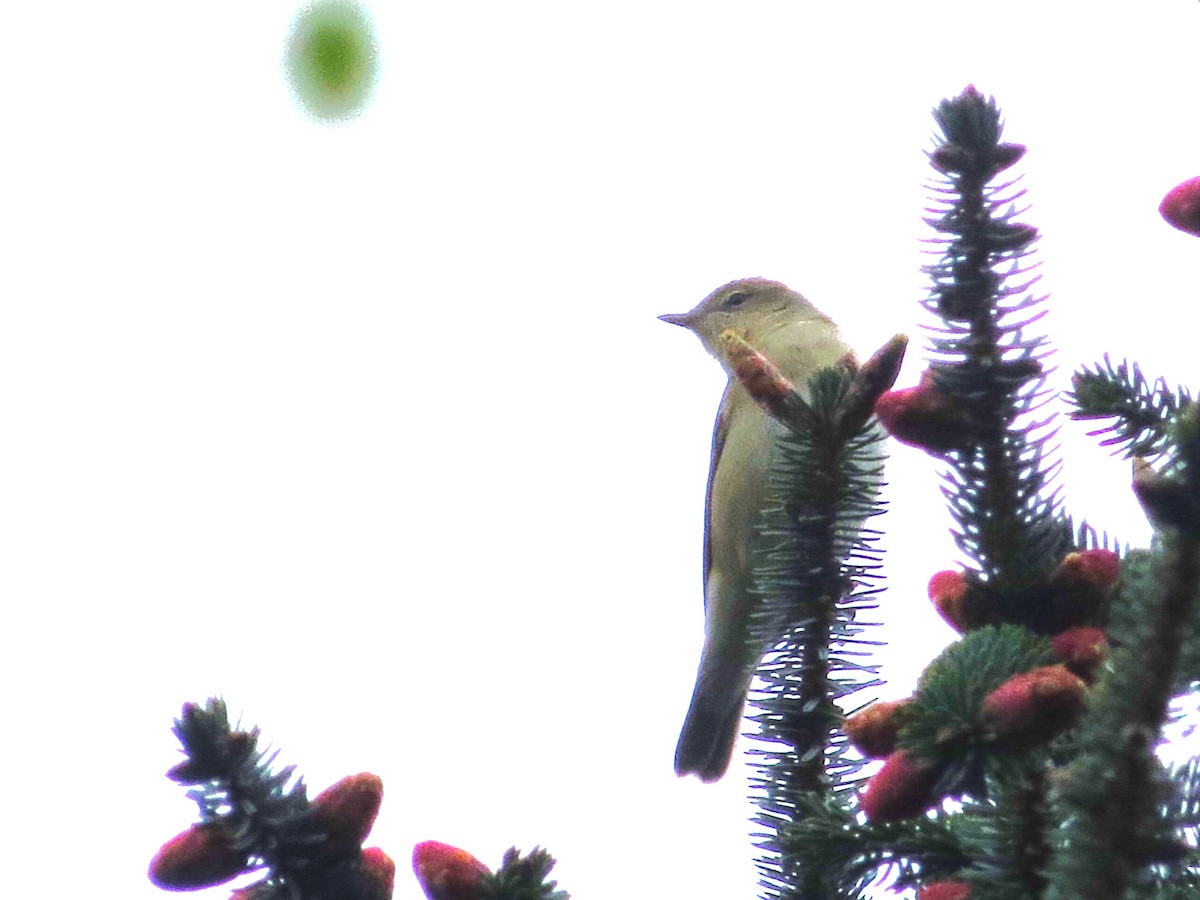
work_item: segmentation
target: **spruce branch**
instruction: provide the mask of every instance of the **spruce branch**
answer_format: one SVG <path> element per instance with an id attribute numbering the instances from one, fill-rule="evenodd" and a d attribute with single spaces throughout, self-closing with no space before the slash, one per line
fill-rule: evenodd
<path id="1" fill-rule="evenodd" d="M 1028 292 L 1039 281 L 1029 256 L 1038 231 L 1016 219 L 1023 211 L 1014 206 L 1024 195 L 1013 180 L 993 185 L 993 178 L 1023 156 L 1024 147 L 1002 141 L 1003 123 L 994 100 L 969 87 L 956 98 L 943 101 L 933 113 L 941 131 L 929 160 L 943 178 L 935 187 L 934 215 L 926 220 L 937 232 L 938 261 L 925 269 L 934 282 L 924 305 L 944 323 L 931 331 L 932 364 L 920 399 L 942 397 L 942 421 L 953 421 L 956 440 L 943 440 L 937 449 L 950 465 L 943 491 L 956 524 L 955 540 L 977 569 L 978 579 L 999 593 L 1023 589 L 1050 569 L 1071 545 L 1053 481 L 1058 466 L 1050 456 L 1049 442 L 1055 434 L 1051 419 L 1037 417 L 1047 400 L 1043 362 L 1048 353 L 1046 338 L 1028 331 L 1041 317 L 1044 298 Z"/>
<path id="2" fill-rule="evenodd" d="M 1046 886 L 1045 868 L 1051 855 L 1050 837 L 1053 827 L 1048 815 L 1046 770 L 1038 768 L 1012 792 L 1011 801 L 1018 824 L 1014 837 L 1012 852 L 1014 875 L 1029 896 L 1037 898 L 1042 896 Z"/>
<path id="3" fill-rule="evenodd" d="M 378 778 L 368 773 L 347 777 L 310 802 L 302 779 L 294 778 L 294 766 L 272 770 L 277 753 L 257 748 L 259 729 L 242 730 L 231 726 L 223 699 L 211 698 L 203 705 L 186 703 L 174 729 L 188 758 L 167 772 L 170 779 L 192 787 L 188 794 L 199 806 L 200 822 L 166 843 L 150 865 L 151 880 L 169 890 L 193 889 L 223 883 L 245 872 L 263 870 L 263 878 L 237 895 L 244 900 L 385 900 L 391 895 L 394 864 L 379 848 L 361 848 L 378 810 L 383 788 Z"/>
<path id="4" fill-rule="evenodd" d="M 914 701 L 906 708 L 905 725 L 900 732 L 900 746 L 918 757 L 949 764 L 966 765 L 979 757 L 990 740 L 980 727 L 979 715 L 987 697 L 1012 677 L 1053 662 L 1051 642 L 1014 625 L 978 629 L 951 645 L 923 672 Z M 970 782 L 978 786 L 977 777 Z"/>
<path id="5" fill-rule="evenodd" d="M 964 804 L 963 811 L 946 822 L 961 846 L 968 861 L 955 875 L 955 879 L 971 883 L 971 900 L 1039 900 L 1044 894 L 1046 860 L 1050 851 L 1050 838 L 1056 826 L 1047 802 L 1047 774 L 1043 766 L 1039 763 L 1026 766 L 1020 777 L 1008 778 L 989 800 Z"/>
<path id="6" fill-rule="evenodd" d="M 1080 745 L 1089 751 L 1074 763 L 1060 792 L 1066 824 L 1051 871 L 1049 898 L 1059 900 L 1084 896 L 1101 900 L 1123 898 L 1130 887 L 1149 878 L 1150 867 L 1178 854 L 1178 838 L 1163 811 L 1168 805 L 1166 778 L 1153 752 L 1166 719 L 1177 678 L 1183 640 L 1200 611 L 1200 536 L 1173 533 L 1165 535 L 1160 552 L 1131 554 L 1125 563 L 1120 605 L 1129 607 L 1113 622 L 1113 639 L 1121 645 L 1113 654 L 1107 677 L 1100 682 L 1080 732 Z"/>
<path id="7" fill-rule="evenodd" d="M 500 868 L 493 873 L 486 865 L 466 850 L 437 841 L 427 840 L 416 845 L 413 852 L 413 868 L 417 879 L 429 900 L 569 900 L 570 895 L 557 887 L 557 883 L 547 877 L 557 861 L 545 850 L 537 847 L 523 857 L 515 846 L 505 852 Z"/>
<path id="8" fill-rule="evenodd" d="M 523 857 L 514 846 L 505 852 L 501 866 L 495 873 L 484 878 L 479 900 L 569 900 L 570 893 L 557 888 L 557 882 L 548 877 L 556 862 L 549 852 L 537 846 Z"/>
<path id="9" fill-rule="evenodd" d="M 1190 392 L 1183 388 L 1171 391 L 1162 377 L 1150 384 L 1138 365 L 1123 361 L 1115 365 L 1107 354 L 1094 368 L 1083 368 L 1074 375 L 1070 398 L 1076 409 L 1070 415 L 1076 420 L 1113 419 L 1104 427 L 1088 432 L 1092 436 L 1104 436 L 1101 446 L 1114 446 L 1125 457 L 1151 458 L 1160 455 L 1168 446 L 1170 425 L 1182 408 L 1191 404 Z"/>
<path id="10" fill-rule="evenodd" d="M 940 174 L 927 222 L 938 232 L 925 307 L 942 321 L 930 330 L 930 365 L 916 387 L 886 393 L 875 410 L 894 436 L 945 461 L 943 492 L 954 523 L 953 535 L 965 558 L 960 569 L 938 572 L 929 583 L 930 598 L 939 612 L 963 637 L 928 668 L 900 721 L 899 746 L 863 792 L 861 806 L 869 818 L 916 821 L 935 812 L 959 838 L 968 862 L 945 888 L 960 891 L 965 882 L 980 900 L 1024 900 L 1043 896 L 1057 827 L 1047 800 L 1056 769 L 1075 747 L 1070 731 L 1085 707 L 1088 681 L 1105 654 L 1103 623 L 1119 569 L 1118 556 L 1076 531 L 1063 510 L 1057 484 L 1056 417 L 1046 409 L 1048 341 L 1038 330 L 1046 297 L 1035 294 L 1037 262 L 1030 257 L 1038 231 L 1021 220 L 1024 193 L 1016 180 L 996 178 L 1022 157 L 1025 148 L 1003 141 L 1003 124 L 995 102 L 970 87 L 933 111 L 940 131 L 929 161 Z M 938 807 L 948 797 L 963 798 L 960 813 Z"/>
<path id="11" fill-rule="evenodd" d="M 880 683 L 874 666 L 860 660 L 876 642 L 864 639 L 859 615 L 874 607 L 879 556 L 872 545 L 876 533 L 863 533 L 864 521 L 882 512 L 877 497 L 882 472 L 881 433 L 869 415 L 877 397 L 894 382 L 907 341 L 900 335 L 860 368 L 847 364 L 818 372 L 800 392 L 766 359 L 734 332 L 721 336 L 736 374 L 749 393 L 783 425 L 777 430 L 773 466 L 768 478 L 769 501 L 760 526 L 754 565 L 756 589 L 763 599 L 749 631 L 757 647 L 772 647 L 757 672 L 765 686 L 751 699 L 760 728 L 754 789 L 760 812 L 755 822 L 767 829 L 759 845 L 769 854 L 758 861 L 766 897 L 839 897 L 825 870 L 812 868 L 803 857 L 787 853 L 779 834 L 802 815 L 807 797 L 825 795 L 845 782 L 862 764 L 848 756 L 845 736 L 835 732 L 841 717 L 836 701 L 859 689 Z"/>
<path id="12" fill-rule="evenodd" d="M 945 821 L 937 819 L 920 819 L 913 822 L 860 824 L 854 820 L 844 795 L 821 796 L 809 793 L 800 799 L 798 816 L 782 828 L 779 839 L 785 857 L 804 859 L 802 870 L 823 873 L 827 881 L 841 886 L 841 896 L 859 897 L 873 885 L 887 883 L 896 888 L 911 887 L 920 881 L 947 877 L 961 871 L 972 863 L 958 837 Z"/>

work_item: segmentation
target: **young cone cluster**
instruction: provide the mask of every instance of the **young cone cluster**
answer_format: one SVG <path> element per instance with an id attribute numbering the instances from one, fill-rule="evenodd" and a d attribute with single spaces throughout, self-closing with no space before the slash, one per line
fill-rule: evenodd
<path id="1" fill-rule="evenodd" d="M 928 582 L 929 599 L 940 616 L 959 634 L 965 634 L 985 626 L 1012 622 L 1043 634 L 1054 634 L 1075 628 L 1093 625 L 1103 618 L 1120 576 L 1120 560 L 1115 552 L 1101 547 L 1067 552 L 1052 570 L 1041 577 L 1025 577 L 1026 582 L 1019 591 L 1005 597 L 992 591 L 972 573 L 955 570 L 946 570 L 935 573 Z"/>
<path id="2" fill-rule="evenodd" d="M 175 729 L 189 757 L 167 773 L 173 781 L 196 786 L 191 794 L 200 805 L 202 821 L 163 844 L 149 866 L 150 881 L 166 890 L 191 890 L 223 884 L 244 873 L 260 871 L 262 879 L 233 893 L 232 900 L 282 900 L 296 896 L 337 896 L 343 900 L 390 900 L 396 866 L 380 848 L 362 848 L 382 804 L 382 780 L 368 772 L 345 777 L 308 802 L 302 782 L 290 784 L 292 769 L 273 774 L 268 767 L 270 757 L 256 749 L 258 732 L 230 729 L 224 702 L 211 698 L 206 705 L 186 704 Z"/>
<path id="3" fill-rule="evenodd" d="M 1045 383 L 1046 342 L 1030 329 L 1040 316 L 1026 255 L 1037 231 L 1021 222 L 1015 182 L 990 183 L 1022 155 L 1020 147 L 1002 142 L 998 109 L 971 88 L 936 111 L 945 138 L 929 157 L 946 180 L 938 184 L 929 222 L 939 233 L 940 253 L 925 306 L 941 320 L 932 330 L 930 364 L 917 386 L 889 391 L 876 404 L 877 417 L 895 438 L 939 458 L 962 565 L 930 578 L 929 601 L 960 637 L 927 667 L 892 736 L 872 746 L 879 725 L 864 711 L 845 720 L 844 729 L 865 753 L 895 748 L 858 798 L 868 823 L 890 822 L 918 873 L 902 868 L 898 880 L 925 900 L 1034 897 L 1044 900 L 1172 898 L 1196 895 L 1195 811 L 1200 803 L 1200 760 L 1169 770 L 1153 754 L 1174 696 L 1200 683 L 1197 616 L 1200 599 L 1200 409 L 1187 391 L 1148 381 L 1134 365 L 1109 363 L 1074 376 L 1075 419 L 1109 419 L 1096 433 L 1134 459 L 1133 489 L 1158 533 L 1152 550 L 1120 555 L 1066 516 L 1055 484 L 1054 415 L 1041 411 L 1052 396 Z M 1200 235 L 1199 177 L 1173 188 L 1160 207 L 1166 221 L 1191 234 Z M 959 800 L 953 811 L 939 801 Z"/>
<path id="4" fill-rule="evenodd" d="M 382 801 L 382 782 L 377 775 L 361 773 L 343 779 L 320 794 L 311 802 L 311 820 L 325 837 L 319 859 L 327 866 L 351 862 L 370 876 L 380 889 L 374 896 L 379 900 L 390 898 L 395 865 L 380 848 L 363 849 L 362 844 L 370 831 Z M 252 846 L 234 840 L 231 823 L 218 819 L 194 825 L 165 843 L 150 863 L 149 878 L 156 886 L 169 890 L 191 890 L 223 884 L 244 873 L 264 867 Z M 270 897 L 271 893 L 265 884 L 242 888 L 233 895 L 238 900 Z"/>
<path id="5" fill-rule="evenodd" d="M 1000 777 L 992 760 L 1033 756 L 1076 724 L 1088 703 L 1088 686 L 1105 658 L 1107 642 L 1103 626 L 1122 573 L 1117 553 L 1076 542 L 1049 482 L 1056 468 L 1044 449 L 1053 429 L 1035 413 L 1045 401 L 1044 340 L 1028 334 L 1042 298 L 1024 293 L 1036 280 L 1008 282 L 1033 267 L 1022 262 L 1037 236 L 1035 228 L 1015 220 L 1013 181 L 993 187 L 990 181 L 1021 158 L 1025 148 L 1002 141 L 998 110 L 972 87 L 936 111 L 945 138 L 930 155 L 934 168 L 946 178 L 931 223 L 941 234 L 943 253 L 929 270 L 934 282 L 925 306 L 941 319 L 931 346 L 933 359 L 916 386 L 887 391 L 875 402 L 875 415 L 893 437 L 943 460 L 948 469 L 944 489 L 955 524 L 955 537 L 968 565 L 933 574 L 927 592 L 936 611 L 961 638 L 928 668 L 912 699 L 866 709 L 845 720 L 843 730 L 864 755 L 887 758 L 859 795 L 860 808 L 870 823 L 921 820 L 945 798 L 959 798 L 969 811 L 998 792 L 1028 790 Z M 970 884 L 949 880 L 924 884 L 919 896 L 939 900 L 971 896 Z"/>
<path id="6" fill-rule="evenodd" d="M 845 720 L 843 730 L 864 756 L 887 759 L 886 765 L 869 780 L 861 802 L 869 820 L 890 821 L 914 817 L 946 797 L 982 789 L 979 765 L 986 753 L 1023 753 L 1043 745 L 1075 724 L 1086 706 L 1087 687 L 1104 658 L 1108 641 L 1101 629 L 1089 624 L 1106 605 L 1120 578 L 1120 559 L 1111 550 L 1091 549 L 1066 553 L 1048 573 L 1025 589 L 1042 604 L 1042 617 L 996 631 L 1012 613 L 973 574 L 954 570 L 938 571 L 929 582 L 929 596 L 935 608 L 957 633 L 980 638 L 962 643 L 962 665 L 932 665 L 915 697 L 871 706 Z M 1008 634 L 1028 634 L 1047 622 L 1069 626 L 1051 636 L 1049 643 L 1030 636 L 1032 650 L 1003 659 Z M 905 742 L 905 724 L 915 721 L 919 738 Z M 993 687 L 978 676 L 995 665 Z M 914 745 L 922 750 L 920 758 L 911 754 Z M 988 664 L 988 655 L 1001 657 Z"/>

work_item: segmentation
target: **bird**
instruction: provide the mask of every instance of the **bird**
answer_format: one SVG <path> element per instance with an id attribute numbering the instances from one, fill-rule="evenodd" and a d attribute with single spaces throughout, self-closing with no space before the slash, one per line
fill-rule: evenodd
<path id="1" fill-rule="evenodd" d="M 776 430 L 783 427 L 755 402 L 736 378 L 720 336 L 731 329 L 777 366 L 802 394 L 809 378 L 819 370 L 854 357 L 834 322 L 800 294 L 779 282 L 757 277 L 735 280 L 715 289 L 688 313 L 660 315 L 661 320 L 690 330 L 730 376 L 719 406 L 714 429 L 706 497 L 703 559 L 704 639 L 694 689 L 675 752 L 674 767 L 677 776 L 696 775 L 704 784 L 718 781 L 728 769 L 753 675 L 765 647 L 755 646 L 750 634 L 750 620 L 760 600 L 753 591 L 751 561 L 757 521 L 767 502 L 767 481 Z"/>

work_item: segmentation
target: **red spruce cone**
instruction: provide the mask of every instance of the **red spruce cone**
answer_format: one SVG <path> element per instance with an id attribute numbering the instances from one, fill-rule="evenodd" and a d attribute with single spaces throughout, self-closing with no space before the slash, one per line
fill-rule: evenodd
<path id="1" fill-rule="evenodd" d="M 193 890 L 225 883 L 248 869 L 247 853 L 235 847 L 231 838 L 218 822 L 195 824 L 165 843 L 150 863 L 148 874 L 150 879 L 157 887 L 168 890 Z"/>
<path id="2" fill-rule="evenodd" d="M 1087 625 L 1097 621 L 1120 576 L 1120 560 L 1116 553 L 1106 549 L 1096 548 L 1068 553 L 1050 575 L 1049 583 L 1054 593 L 1053 602 L 1056 613 L 1055 620 L 1059 628 Z"/>
<path id="3" fill-rule="evenodd" d="M 934 771 L 913 761 L 906 750 L 898 750 L 887 757 L 882 768 L 870 778 L 865 789 L 860 795 L 860 804 L 869 821 L 876 822 L 897 821 L 917 816 L 933 805 L 937 799 L 933 795 L 933 789 L 936 779 Z"/>
<path id="4" fill-rule="evenodd" d="M 482 884 L 484 876 L 491 873 L 488 867 L 466 851 L 437 841 L 425 841 L 415 846 L 413 854 L 413 866 L 416 876 L 429 900 L 477 900 L 482 897 Z"/>
<path id="5" fill-rule="evenodd" d="M 878 701 L 844 720 L 842 728 L 856 749 L 866 757 L 882 759 L 895 751 L 899 730 L 897 713 L 911 702 L 911 697 L 899 700 L 887 701 Z"/>
<path id="6" fill-rule="evenodd" d="M 887 431 L 899 441 L 937 455 L 971 445 L 975 432 L 969 410 L 953 398 L 945 394 L 935 386 L 931 372 L 927 371 L 922 377 L 919 386 L 885 392 L 875 404 L 875 413 Z"/>
<path id="7" fill-rule="evenodd" d="M 380 808 L 382 797 L 382 781 L 377 775 L 364 772 L 344 778 L 315 797 L 311 804 L 315 820 L 329 833 L 331 848 L 340 855 L 348 855 L 358 851 L 371 829 Z"/>
<path id="8" fill-rule="evenodd" d="M 1107 639 L 1105 633 L 1099 628 L 1083 626 L 1065 630 L 1051 639 L 1055 658 L 1067 666 L 1069 670 L 1086 681 L 1090 681 L 1107 653 Z"/>
<path id="9" fill-rule="evenodd" d="M 1193 236 L 1200 236 L 1200 176 L 1183 182 L 1170 190 L 1161 202 L 1159 210 L 1164 219 L 1172 226 Z"/>
<path id="10" fill-rule="evenodd" d="M 928 586 L 928 595 L 935 608 L 947 624 L 959 634 L 963 634 L 981 627 L 987 623 L 982 606 L 983 598 L 979 592 L 973 590 L 964 573 L 952 570 L 945 570 L 933 574 Z"/>
<path id="11" fill-rule="evenodd" d="M 1069 552 L 1062 560 L 1051 576 L 1053 582 L 1059 585 L 1104 590 L 1116 584 L 1120 574 L 1120 558 L 1114 551 L 1101 548 L 1095 548 L 1086 550 Z"/>
<path id="12" fill-rule="evenodd" d="M 1085 704 L 1086 684 L 1062 664 L 1041 667 L 1013 676 L 989 694 L 984 700 L 981 715 L 984 725 L 997 741 L 1014 748 L 1023 748 L 1043 743 L 1071 726 L 1083 710 Z"/>

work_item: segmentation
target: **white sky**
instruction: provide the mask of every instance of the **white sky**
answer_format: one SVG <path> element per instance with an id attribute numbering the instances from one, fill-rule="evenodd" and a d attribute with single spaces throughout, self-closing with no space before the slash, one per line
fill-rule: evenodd
<path id="1" fill-rule="evenodd" d="M 1023 165 L 1054 309 L 1047 320 L 1064 374 L 1108 351 L 1194 387 L 1200 242 L 1162 224 L 1156 206 L 1169 187 L 1200 172 L 1199 3 L 952 2 L 860 3 L 370 3 L 382 55 L 379 86 L 364 116 L 339 128 L 313 123 L 295 105 L 279 65 L 296 1 L 20 3 L 5 9 L 2 312 L 0 323 L 0 589 L 8 610 L 0 666 L 6 690 L 8 858 L 5 895 L 161 897 L 144 875 L 156 846 L 193 821 L 194 806 L 160 774 L 178 759 L 170 725 L 182 702 L 220 692 L 320 789 L 346 774 L 369 769 L 385 779 L 385 803 L 372 838 L 398 861 L 396 898 L 421 897 L 408 865 L 412 845 L 428 837 L 460 845 L 494 866 L 508 845 L 549 847 L 562 885 L 579 897 L 754 897 L 743 765 L 715 787 L 675 779 L 670 766 L 701 643 L 700 544 L 709 434 L 723 376 L 694 339 L 659 322 L 735 276 L 765 275 L 789 282 L 837 319 L 864 356 L 899 330 L 915 335 L 902 385 L 920 373 L 921 221 L 932 106 L 972 82 L 1001 101 L 1012 139 L 1031 146 Z M 924 599 L 928 575 L 955 563 L 931 461 L 902 447 L 893 455 L 887 596 L 889 696 L 900 696 L 950 635 Z M 1127 490 L 1128 471 L 1070 426 L 1064 431 L 1070 510 L 1138 544 L 1148 532 Z"/>

